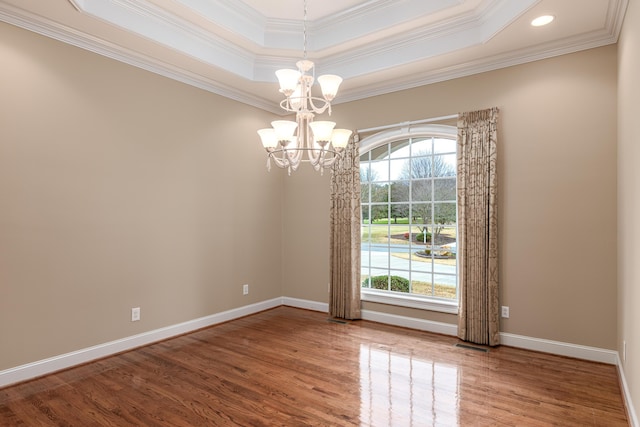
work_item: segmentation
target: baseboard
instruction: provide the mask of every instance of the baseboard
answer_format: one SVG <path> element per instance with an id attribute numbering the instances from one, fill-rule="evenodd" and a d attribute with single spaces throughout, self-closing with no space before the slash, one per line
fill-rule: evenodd
<path id="1" fill-rule="evenodd" d="M 328 303 L 324 303 L 320 302 L 287 297 L 282 297 L 282 304 L 288 306 L 322 312 L 328 313 L 329 307 Z"/>
<path id="2" fill-rule="evenodd" d="M 457 326 L 455 325 L 432 321 L 368 310 L 362 310 L 362 319 L 386 324 L 448 335 L 457 335 Z M 299 308 L 323 312 L 328 312 L 328 304 L 314 301 L 293 298 L 287 297 L 283 297 L 283 305 Z"/>
<path id="3" fill-rule="evenodd" d="M 172 337 L 283 305 L 328 313 L 328 304 L 320 302 L 287 297 L 281 297 L 249 305 L 219 313 L 117 340 L 8 369 L 0 372 L 0 388 L 67 368 Z M 624 378 L 622 368 L 616 351 L 578 345 L 505 333 L 500 333 L 501 343 L 510 346 L 611 364 L 619 366 L 622 380 Z M 367 310 L 362 310 L 362 319 L 398 326 L 453 336 L 457 336 L 457 325 Z M 631 409 L 630 398 L 627 398 L 628 405 Z M 627 397 L 626 382 L 623 382 Z M 640 427 L 636 422 L 635 426 Z"/>
<path id="4" fill-rule="evenodd" d="M 506 333 L 502 332 L 500 335 L 501 344 L 514 347 L 548 353 L 592 361 L 616 365 L 618 356 L 617 351 L 568 343 Z"/>
<path id="5" fill-rule="evenodd" d="M 77 365 L 166 339 L 179 335 L 262 311 L 279 306 L 283 304 L 283 298 L 277 298 L 222 312 L 132 336 L 45 359 L 31 363 L 0 371 L 0 387 L 4 387 L 9 385 L 28 380 Z"/>
<path id="6" fill-rule="evenodd" d="M 386 313 L 369 310 L 362 310 L 362 318 L 366 320 L 414 329 L 436 333 L 440 334 L 456 336 L 457 334 L 457 325 L 409 317 Z"/>
<path id="7" fill-rule="evenodd" d="M 617 361 L 617 365 L 623 397 L 626 406 L 627 414 L 629 421 L 631 427 L 640 427 L 631 397 L 631 396 L 626 379 L 622 363 L 618 355 Z"/>
<path id="8" fill-rule="evenodd" d="M 501 332 L 500 334 L 501 344 L 509 346 L 548 353 L 616 365 L 618 357 L 616 351 L 561 342 Z M 391 314 L 369 310 L 362 310 L 362 319 L 387 324 L 453 336 L 457 336 L 457 325 Z M 295 298 L 283 297 L 283 304 L 294 307 L 327 312 L 329 304 Z"/>

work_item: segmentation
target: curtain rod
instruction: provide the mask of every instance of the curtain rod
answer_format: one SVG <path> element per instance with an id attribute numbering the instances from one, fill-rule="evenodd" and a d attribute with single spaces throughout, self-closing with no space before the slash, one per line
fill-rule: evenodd
<path id="1" fill-rule="evenodd" d="M 411 121 L 403 122 L 395 124 L 376 127 L 364 129 L 357 129 L 355 132 L 356 134 L 383 130 L 391 128 L 397 128 L 401 127 L 427 123 L 445 120 L 457 118 L 459 114 L 450 115 L 432 118 L 415 121 Z"/>

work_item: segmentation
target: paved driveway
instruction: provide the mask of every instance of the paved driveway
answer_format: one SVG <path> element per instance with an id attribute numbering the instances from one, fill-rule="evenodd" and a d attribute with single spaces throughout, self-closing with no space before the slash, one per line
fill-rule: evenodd
<path id="1" fill-rule="evenodd" d="M 361 275 L 369 275 L 369 267 L 396 270 L 393 274 L 409 279 L 409 270 L 411 270 L 411 279 L 431 283 L 435 276 L 435 282 L 440 284 L 456 286 L 456 266 L 433 263 L 426 259 L 427 262 L 413 261 L 394 256 L 390 253 L 410 253 L 409 247 L 405 248 L 389 248 L 385 246 L 380 246 L 372 245 L 371 250 L 363 244 Z M 413 251 L 417 250 L 414 246 Z"/>

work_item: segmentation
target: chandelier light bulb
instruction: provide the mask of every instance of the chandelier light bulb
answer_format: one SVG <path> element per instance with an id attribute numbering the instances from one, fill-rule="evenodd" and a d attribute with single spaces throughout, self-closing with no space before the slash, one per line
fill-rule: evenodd
<path id="1" fill-rule="evenodd" d="M 336 75 L 323 75 L 318 77 L 318 81 L 321 87 L 321 90 L 325 99 L 328 101 L 332 101 L 337 94 L 338 89 L 343 80 L 342 78 Z"/>
<path id="2" fill-rule="evenodd" d="M 269 149 L 276 149 L 278 142 L 275 130 L 272 128 L 264 128 L 266 129 L 261 129 L 257 131 L 261 139 L 264 148 L 268 150 Z"/>
<path id="3" fill-rule="evenodd" d="M 275 72 L 280 85 L 280 91 L 288 97 L 293 93 L 298 85 L 301 75 L 300 71 L 292 69 L 281 69 Z"/>
<path id="4" fill-rule="evenodd" d="M 283 120 L 279 120 L 271 122 L 271 126 L 272 125 L 278 140 L 284 147 L 294 138 L 294 133 L 298 125 L 296 122 Z"/>
<path id="5" fill-rule="evenodd" d="M 290 96 L 290 104 L 292 109 L 296 111 L 300 111 L 303 106 L 302 89 L 302 87 L 299 83 L 296 87 L 296 88 L 292 94 Z"/>
<path id="6" fill-rule="evenodd" d="M 319 143 L 321 146 L 331 141 L 332 133 L 336 123 L 329 121 L 315 121 L 309 123 L 309 127 L 312 129 L 313 135 L 315 142 Z"/>
<path id="7" fill-rule="evenodd" d="M 344 149 L 348 145 L 349 139 L 353 131 L 346 129 L 334 129 L 332 135 L 332 143 L 333 147 L 339 150 Z"/>

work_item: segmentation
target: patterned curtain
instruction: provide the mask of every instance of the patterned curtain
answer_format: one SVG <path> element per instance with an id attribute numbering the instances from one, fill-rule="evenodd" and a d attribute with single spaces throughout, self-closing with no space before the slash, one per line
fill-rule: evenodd
<path id="1" fill-rule="evenodd" d="M 458 249 L 459 287 L 460 295 L 458 336 L 463 340 L 479 344 L 494 346 L 499 344 L 498 246 L 497 213 L 497 130 L 498 108 L 459 114 L 458 123 Z"/>
<path id="2" fill-rule="evenodd" d="M 359 143 L 352 139 L 346 147 L 342 157 L 333 165 L 331 179 L 330 244 L 330 301 L 329 316 L 345 319 L 359 319 L 361 315 L 360 291 L 361 251 L 360 237 L 361 199 L 359 164 Z"/>

